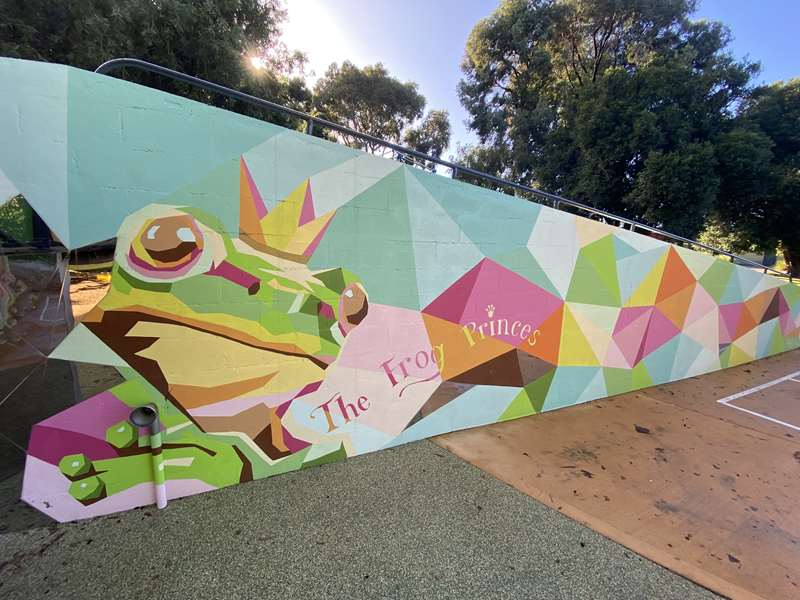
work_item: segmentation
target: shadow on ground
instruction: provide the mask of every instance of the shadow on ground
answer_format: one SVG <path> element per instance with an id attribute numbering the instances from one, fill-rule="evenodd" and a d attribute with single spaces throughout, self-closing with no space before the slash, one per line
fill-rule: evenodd
<path id="1" fill-rule="evenodd" d="M 264 597 L 321 598 L 648 598 L 677 599 L 714 598 L 713 594 L 648 561 L 494 479 L 429 442 L 424 441 L 335 464 L 263 480 L 173 502 L 163 511 L 147 508 L 79 523 L 55 524 L 18 501 L 19 476 L 0 482 L 0 594 L 5 600 L 47 597 L 88 600 L 95 598 L 241 598 Z"/>

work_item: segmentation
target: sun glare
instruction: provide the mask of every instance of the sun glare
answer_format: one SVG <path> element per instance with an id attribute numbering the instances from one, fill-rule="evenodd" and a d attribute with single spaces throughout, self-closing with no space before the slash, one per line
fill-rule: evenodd
<path id="1" fill-rule="evenodd" d="M 252 56 L 248 59 L 252 67 L 257 70 L 263 69 L 265 65 L 263 58 L 256 56 Z"/>

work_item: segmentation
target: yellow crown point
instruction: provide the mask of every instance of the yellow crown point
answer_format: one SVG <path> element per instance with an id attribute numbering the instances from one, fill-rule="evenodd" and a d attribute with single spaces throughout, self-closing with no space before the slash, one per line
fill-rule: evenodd
<path id="1" fill-rule="evenodd" d="M 240 162 L 240 238 L 252 247 L 263 252 L 302 262 L 307 262 L 320 241 L 335 212 L 331 211 L 319 217 L 315 216 L 310 180 L 305 181 L 299 185 L 285 198 L 278 203 L 272 211 L 268 211 L 246 164 L 243 157 Z"/>

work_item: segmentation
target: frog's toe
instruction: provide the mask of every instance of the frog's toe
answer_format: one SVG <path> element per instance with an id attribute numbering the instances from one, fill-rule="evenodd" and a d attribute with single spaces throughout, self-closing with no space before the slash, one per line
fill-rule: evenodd
<path id="1" fill-rule="evenodd" d="M 91 460 L 84 454 L 71 454 L 63 457 L 59 462 L 59 470 L 72 482 L 68 489 L 69 494 L 77 500 L 85 504 L 93 502 L 105 496 L 105 484 L 98 476 Z"/>
<path id="2" fill-rule="evenodd" d="M 88 503 L 99 499 L 105 496 L 105 485 L 101 479 L 97 475 L 74 481 L 69 487 L 69 492 L 72 497 L 83 503 Z"/>
<path id="3" fill-rule="evenodd" d="M 71 479 L 85 475 L 92 470 L 92 463 L 85 454 L 71 454 L 63 457 L 59 462 L 59 468 L 62 473 Z"/>

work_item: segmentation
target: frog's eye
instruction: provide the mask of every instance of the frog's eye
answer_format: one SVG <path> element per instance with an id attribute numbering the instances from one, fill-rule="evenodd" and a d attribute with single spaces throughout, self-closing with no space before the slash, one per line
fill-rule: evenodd
<path id="1" fill-rule="evenodd" d="M 151 205 L 129 216 L 119 229 L 115 260 L 122 269 L 141 280 L 155 282 L 176 281 L 200 273 L 206 272 L 225 258 L 224 242 L 219 234 L 189 214 L 173 207 Z"/>
<path id="2" fill-rule="evenodd" d="M 157 277 L 171 274 L 177 276 L 184 274 L 196 263 L 203 250 L 204 244 L 203 235 L 195 220 L 186 213 L 148 219 L 139 230 L 138 234 L 131 240 L 128 256 L 128 262 L 138 273 Z"/>
<path id="3" fill-rule="evenodd" d="M 340 297 L 339 304 L 339 325 L 345 335 L 365 318 L 368 312 L 368 296 L 363 286 L 359 283 L 352 283 L 345 288 Z"/>

